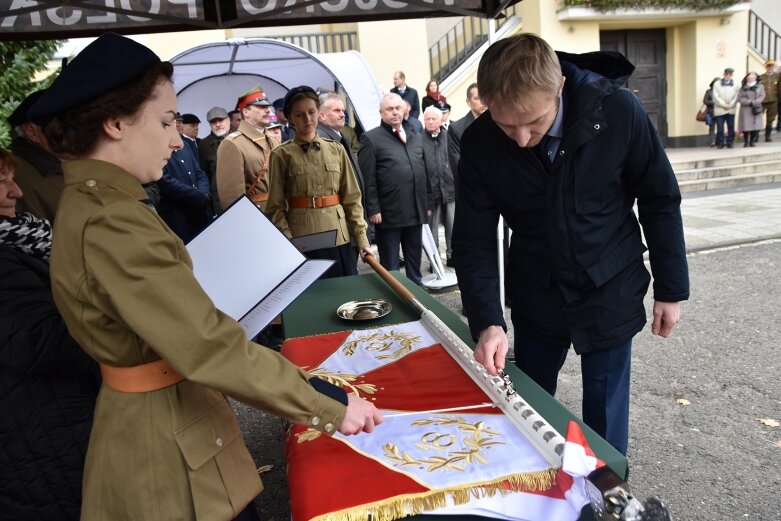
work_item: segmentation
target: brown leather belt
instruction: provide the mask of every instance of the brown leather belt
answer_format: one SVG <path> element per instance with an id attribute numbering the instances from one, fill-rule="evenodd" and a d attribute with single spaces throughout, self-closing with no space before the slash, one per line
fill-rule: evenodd
<path id="1" fill-rule="evenodd" d="M 260 203 L 268 201 L 270 195 L 266 192 L 259 192 L 261 193 L 256 193 L 249 196 L 249 197 L 253 203 Z"/>
<path id="2" fill-rule="evenodd" d="M 163 359 L 153 362 L 129 367 L 116 367 L 101 363 L 100 368 L 104 384 L 117 391 L 128 393 L 139 393 L 155 391 L 171 386 L 186 379 L 176 371 Z"/>
<path id="3" fill-rule="evenodd" d="M 330 194 L 332 195 L 315 196 L 311 197 L 288 198 L 287 201 L 289 208 L 320 208 L 333 206 L 341 204 L 341 200 L 339 194 Z"/>

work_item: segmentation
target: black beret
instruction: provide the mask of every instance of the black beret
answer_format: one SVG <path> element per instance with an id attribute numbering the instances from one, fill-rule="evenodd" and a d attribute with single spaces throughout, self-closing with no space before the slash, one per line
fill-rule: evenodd
<path id="1" fill-rule="evenodd" d="M 300 94 L 304 94 L 314 100 L 319 102 L 319 97 L 314 89 L 306 85 L 302 85 L 289 90 L 285 96 L 283 106 L 283 110 L 286 116 L 289 117 L 292 106 L 292 102 L 294 97 Z"/>
<path id="2" fill-rule="evenodd" d="M 181 119 L 182 123 L 187 124 L 196 124 L 201 122 L 199 118 L 195 115 L 190 113 L 186 113 L 181 115 Z"/>
<path id="3" fill-rule="evenodd" d="M 29 110 L 40 98 L 44 93 L 46 89 L 42 89 L 29 95 L 22 101 L 8 118 L 8 122 L 15 127 L 21 125 L 30 121 L 27 114 Z"/>
<path id="4" fill-rule="evenodd" d="M 59 113 L 76 108 L 141 76 L 150 68 L 161 61 L 155 53 L 145 46 L 130 39 L 114 33 L 105 33 L 87 46 L 65 67 L 46 92 L 28 112 L 28 116 L 32 121 L 42 120 Z"/>

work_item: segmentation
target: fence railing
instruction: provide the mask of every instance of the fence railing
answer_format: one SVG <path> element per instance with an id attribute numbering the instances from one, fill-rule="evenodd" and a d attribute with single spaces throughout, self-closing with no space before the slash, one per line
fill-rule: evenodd
<path id="1" fill-rule="evenodd" d="M 268 38 L 279 40 L 299 46 L 313 53 L 327 53 L 344 52 L 350 50 L 360 50 L 359 48 L 357 32 L 332 32 L 328 33 L 316 33 L 287 35 L 269 36 Z"/>
<path id="2" fill-rule="evenodd" d="M 781 36 L 777 33 L 761 18 L 753 11 L 749 11 L 749 46 L 766 60 L 770 59 L 778 61 L 781 60 Z"/>
<path id="3" fill-rule="evenodd" d="M 430 47 L 429 51 L 431 78 L 440 82 L 457 69 L 473 53 L 489 39 L 487 19 L 475 17 L 464 17 L 455 24 L 446 34 Z M 501 28 L 509 19 L 516 14 L 516 6 L 512 6 L 503 12 L 504 16 L 496 21 L 496 29 Z"/>

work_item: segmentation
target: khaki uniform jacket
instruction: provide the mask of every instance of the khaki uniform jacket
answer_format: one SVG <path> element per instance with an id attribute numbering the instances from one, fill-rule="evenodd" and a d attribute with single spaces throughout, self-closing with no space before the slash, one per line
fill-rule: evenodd
<path id="1" fill-rule="evenodd" d="M 346 408 L 341 403 L 317 392 L 307 381 L 310 376 L 271 350 L 248 341 L 244 330 L 233 320 L 216 309 L 193 275 L 191 261 L 183 244 L 167 227 L 151 207 L 139 201 L 147 196 L 135 178 L 112 164 L 89 159 L 64 163 L 65 186 L 60 205 L 58 227 L 51 255 L 51 274 L 54 298 L 72 336 L 93 359 L 114 366 L 135 366 L 162 358 L 187 379 L 165 389 L 144 393 L 121 393 L 103 385 L 98 399 L 84 473 L 82 521 L 165 521 L 183 520 L 226 521 L 234 518 L 263 488 L 225 394 L 250 405 L 331 434 L 342 422 Z"/>
<path id="2" fill-rule="evenodd" d="M 23 192 L 23 197 L 16 202 L 16 209 L 17 213 L 28 212 L 39 218 L 46 219 L 53 223 L 63 186 L 63 178 L 61 161 L 55 156 L 22 138 L 18 137 L 12 142 L 11 150 L 14 155 L 15 174 L 14 179 Z"/>
<path id="3" fill-rule="evenodd" d="M 320 150 L 311 144 L 306 152 L 301 145 L 308 143 L 297 135 L 274 150 L 270 158 L 271 190 L 266 212 L 276 226 L 289 238 L 337 229 L 336 246 L 347 244 L 353 236 L 359 249 L 369 246 L 366 234 L 367 226 L 361 201 L 362 195 L 349 159 L 346 152 L 340 143 L 316 135 L 312 143 L 320 143 Z M 287 208 L 287 198 L 307 198 L 338 193 L 342 204 L 323 208 Z"/>
<path id="4" fill-rule="evenodd" d="M 779 74 L 773 73 L 765 73 L 759 76 L 759 81 L 763 86 L 766 94 L 762 104 L 765 105 L 776 104 L 778 103 L 779 83 Z"/>
<path id="5" fill-rule="evenodd" d="M 221 207 L 226 208 L 240 196 L 246 193 L 264 167 L 266 153 L 280 144 L 277 141 L 242 120 L 237 131 L 226 136 L 217 150 L 217 164 L 216 168 L 217 190 Z M 269 192 L 269 175 L 265 175 L 254 187 L 250 195 Z"/>

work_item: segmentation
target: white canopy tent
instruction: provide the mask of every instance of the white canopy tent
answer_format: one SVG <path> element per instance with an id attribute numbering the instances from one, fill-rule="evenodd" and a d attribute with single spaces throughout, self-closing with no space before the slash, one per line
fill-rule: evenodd
<path id="1" fill-rule="evenodd" d="M 256 39 L 236 39 L 198 46 L 181 53 L 171 60 L 174 65 L 174 84 L 177 92 L 179 112 L 195 114 L 204 122 L 206 113 L 212 106 L 223 106 L 227 111 L 234 110 L 238 96 L 259 83 L 271 101 L 283 97 L 290 88 L 300 85 L 308 85 L 319 91 L 333 91 L 344 95 L 348 105 L 352 107 L 351 116 L 357 121 L 350 121 L 351 125 L 369 129 L 379 126 L 379 104 L 383 93 L 361 54 L 356 51 L 324 54 L 314 54 L 293 44 L 271 39 L 260 38 Z M 209 132 L 208 125 L 202 124 L 199 135 L 206 136 Z"/>

